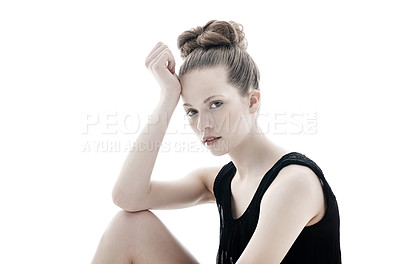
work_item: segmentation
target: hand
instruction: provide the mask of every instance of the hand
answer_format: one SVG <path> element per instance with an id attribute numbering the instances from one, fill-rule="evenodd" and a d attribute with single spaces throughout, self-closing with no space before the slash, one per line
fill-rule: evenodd
<path id="1" fill-rule="evenodd" d="M 166 45 L 161 42 L 158 42 L 146 59 L 145 65 L 151 72 L 158 82 L 161 88 L 161 98 L 175 99 L 178 103 L 181 92 L 181 85 L 178 77 L 175 72 L 175 60 L 170 50 Z"/>

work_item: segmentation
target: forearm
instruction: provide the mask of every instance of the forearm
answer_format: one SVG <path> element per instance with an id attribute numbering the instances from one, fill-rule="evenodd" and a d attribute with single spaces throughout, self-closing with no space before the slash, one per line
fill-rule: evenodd
<path id="1" fill-rule="evenodd" d="M 158 103 L 145 126 L 136 140 L 131 150 L 128 154 L 123 165 L 113 190 L 113 200 L 117 205 L 126 210 L 135 210 L 146 197 L 149 190 L 151 177 L 155 162 L 170 120 L 176 106 L 178 100 L 161 97 Z"/>

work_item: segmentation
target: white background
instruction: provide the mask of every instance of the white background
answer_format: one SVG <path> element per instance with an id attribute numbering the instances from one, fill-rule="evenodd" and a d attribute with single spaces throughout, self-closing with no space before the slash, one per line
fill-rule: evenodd
<path id="1" fill-rule="evenodd" d="M 260 114 L 269 117 L 262 123 L 269 137 L 291 150 L 303 152 L 319 164 L 338 199 L 341 216 L 341 242 L 344 263 L 400 263 L 398 252 L 399 223 L 398 204 L 399 200 L 398 183 L 399 114 L 398 99 L 400 65 L 399 12 L 396 1 L 276 1 L 263 4 L 246 1 L 84 1 L 2 1 L 0 5 L 0 115 L 1 119 L 0 156 L 0 263 L 90 263 L 101 235 L 118 209 L 111 201 L 111 191 L 127 153 L 121 147 L 138 137 L 132 129 L 142 127 L 158 100 L 159 89 L 144 65 L 144 60 L 158 40 L 170 46 L 180 65 L 181 61 L 176 46 L 176 38 L 182 31 L 204 24 L 210 19 L 233 20 L 243 25 L 249 44 L 248 50 L 261 70 L 262 107 Z M 218 245 L 218 218 L 216 205 L 204 205 L 188 209 L 156 212 L 172 231 L 202 263 L 213 263 Z M 164 140 L 174 147 L 160 152 L 154 171 L 154 178 L 167 180 L 183 176 L 193 168 L 213 164 L 222 165 L 229 161 L 229 156 L 216 157 L 196 147 L 196 137 L 184 126 L 183 109 L 180 102 L 170 124 L 169 132 Z M 303 118 L 312 115 L 317 124 L 310 133 Z M 122 122 L 129 116 L 141 116 L 130 123 Z M 89 152 L 84 146 L 101 143 L 97 150 L 91 145 Z"/>

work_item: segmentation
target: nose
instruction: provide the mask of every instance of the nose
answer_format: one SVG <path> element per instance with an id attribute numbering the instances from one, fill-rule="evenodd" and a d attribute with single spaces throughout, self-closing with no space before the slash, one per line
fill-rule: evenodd
<path id="1" fill-rule="evenodd" d="M 212 115 L 211 117 L 210 113 L 203 113 L 199 114 L 197 125 L 197 129 L 202 132 L 206 130 L 206 129 L 210 129 L 212 125 Z"/>

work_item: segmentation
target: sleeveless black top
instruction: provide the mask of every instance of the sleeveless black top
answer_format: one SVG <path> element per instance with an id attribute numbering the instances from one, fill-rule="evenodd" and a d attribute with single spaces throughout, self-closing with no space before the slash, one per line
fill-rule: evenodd
<path id="1" fill-rule="evenodd" d="M 299 264 L 341 264 L 340 238 L 339 229 L 340 223 L 338 207 L 336 198 L 318 165 L 304 155 L 296 152 L 291 152 L 280 158 L 264 176 L 253 197 L 246 211 L 237 219 L 233 219 L 231 208 L 231 181 L 236 172 L 236 168 L 232 161 L 224 165 L 219 172 L 215 180 L 213 188 L 220 217 L 220 243 L 217 258 L 217 264 L 232 264 L 236 262 L 244 250 L 251 238 L 257 226 L 260 209 L 260 203 L 265 192 L 283 167 L 293 164 L 301 165 L 309 167 L 319 178 L 321 182 L 326 202 L 326 211 L 324 216 L 320 221 L 313 225 L 304 228 L 286 255 L 281 263 L 286 264 L 294 263 Z"/>

